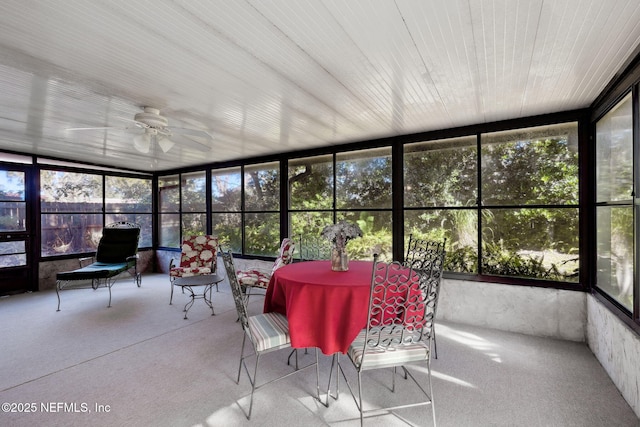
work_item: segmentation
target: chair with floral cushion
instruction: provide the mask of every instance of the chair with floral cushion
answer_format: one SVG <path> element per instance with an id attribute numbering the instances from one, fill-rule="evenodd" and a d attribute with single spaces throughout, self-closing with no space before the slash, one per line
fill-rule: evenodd
<path id="1" fill-rule="evenodd" d="M 171 286 L 170 304 L 172 304 L 174 286 L 174 282 L 177 278 L 194 276 L 198 275 L 215 274 L 217 266 L 218 237 L 210 235 L 186 236 L 182 242 L 180 262 L 179 265 L 175 265 L 175 259 L 171 259 L 169 271 Z"/>
<path id="2" fill-rule="evenodd" d="M 293 256 L 295 249 L 295 242 L 289 238 L 284 238 L 279 249 L 279 254 L 276 259 L 271 270 L 251 269 L 243 271 L 237 271 L 237 275 L 238 281 L 245 295 L 247 302 L 250 296 L 252 288 L 262 289 L 266 290 L 272 275 L 276 270 L 285 265 L 290 264 L 293 260 Z"/>

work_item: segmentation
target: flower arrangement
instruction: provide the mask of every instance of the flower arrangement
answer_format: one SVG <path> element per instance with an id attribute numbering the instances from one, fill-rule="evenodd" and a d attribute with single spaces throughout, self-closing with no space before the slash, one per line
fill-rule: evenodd
<path id="1" fill-rule="evenodd" d="M 338 251 L 344 252 L 348 241 L 358 237 L 362 237 L 362 231 L 358 225 L 348 221 L 343 220 L 335 224 L 325 226 L 321 233 L 322 237 L 328 239 Z"/>

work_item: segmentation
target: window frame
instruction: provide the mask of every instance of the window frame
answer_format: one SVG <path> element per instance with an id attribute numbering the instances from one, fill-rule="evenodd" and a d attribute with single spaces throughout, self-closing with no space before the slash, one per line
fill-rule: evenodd
<path id="1" fill-rule="evenodd" d="M 38 175 L 38 193 L 41 194 L 41 171 L 46 170 L 64 173 L 69 173 L 91 175 L 95 175 L 100 177 L 102 187 L 101 194 L 101 205 L 99 209 L 90 212 L 90 214 L 100 216 L 102 224 L 100 230 L 107 224 L 106 221 L 107 216 L 115 213 L 106 211 L 106 192 L 105 188 L 107 175 L 108 176 L 143 179 L 148 179 L 151 183 L 150 187 L 152 190 L 155 179 L 154 174 L 121 172 L 107 168 L 90 168 L 82 164 L 70 166 L 69 162 L 58 162 L 43 158 L 39 158 L 33 168 L 33 173 Z M 43 211 L 41 198 L 34 202 L 37 204 L 37 215 L 36 228 L 39 242 L 38 255 L 35 262 L 63 259 L 77 258 L 94 254 L 95 250 L 67 253 L 56 255 L 46 255 L 42 253 L 42 222 L 43 216 L 53 213 L 48 211 Z M 139 241 L 147 241 L 152 243 L 147 246 L 139 246 L 138 251 L 153 249 L 154 245 L 153 225 L 150 230 L 151 234 L 147 239 Z M 54 212 L 57 214 L 64 214 L 87 213 L 78 211 L 68 212 Z M 154 211 L 152 207 L 150 212 L 152 223 L 154 222 Z M 154 206 L 153 195 L 151 206 Z"/>

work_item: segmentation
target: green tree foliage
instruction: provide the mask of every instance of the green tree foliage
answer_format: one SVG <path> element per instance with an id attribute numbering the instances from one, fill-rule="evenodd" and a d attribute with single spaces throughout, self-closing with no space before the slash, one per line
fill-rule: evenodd
<path id="1" fill-rule="evenodd" d="M 477 153 L 474 140 L 464 139 L 409 145 L 405 151 L 405 206 L 424 209 L 405 211 L 405 230 L 419 238 L 435 240 L 447 239 L 446 270 L 460 272 L 478 272 L 478 220 L 482 221 L 483 273 L 557 280 L 577 280 L 578 220 L 578 205 L 578 154 L 569 147 L 567 136 L 553 138 L 514 139 L 484 145 L 482 155 L 482 209 L 478 210 L 476 176 Z"/>

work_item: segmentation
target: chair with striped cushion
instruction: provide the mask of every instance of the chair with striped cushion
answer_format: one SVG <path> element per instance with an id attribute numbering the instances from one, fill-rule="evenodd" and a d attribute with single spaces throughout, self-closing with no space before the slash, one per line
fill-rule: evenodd
<path id="1" fill-rule="evenodd" d="M 174 289 L 174 281 L 180 277 L 187 277 L 201 275 L 214 274 L 217 269 L 217 261 L 218 237 L 209 235 L 192 235 L 184 238 L 181 248 L 181 255 L 179 265 L 174 265 L 175 260 L 171 259 L 169 268 L 169 272 L 171 287 L 170 304 L 172 304 L 173 293 Z"/>
<path id="2" fill-rule="evenodd" d="M 316 349 L 315 362 L 290 372 L 284 375 L 261 384 L 257 386 L 258 363 L 261 355 L 272 351 L 291 348 L 290 338 L 287 318 L 280 313 L 272 312 L 249 316 L 247 312 L 246 301 L 238 281 L 231 251 L 221 251 L 223 261 L 232 292 L 238 314 L 238 317 L 244 331 L 237 381 L 239 384 L 242 367 L 244 367 L 252 387 L 249 408 L 246 417 L 250 419 L 255 391 L 264 386 L 278 380 L 285 378 L 302 370 L 318 364 L 318 354 Z M 246 363 L 246 358 L 255 357 L 255 363 L 252 376 Z M 245 355 L 245 345 L 248 338 L 253 348 L 253 352 Z M 319 375 L 316 380 L 316 397 L 319 401 Z"/>
<path id="3" fill-rule="evenodd" d="M 266 290 L 272 275 L 276 270 L 285 265 L 290 264 L 293 260 L 293 256 L 295 249 L 295 242 L 289 238 L 285 238 L 282 242 L 279 251 L 279 253 L 271 269 L 267 271 L 258 269 L 251 269 L 243 271 L 236 271 L 237 275 L 238 281 L 245 295 L 247 302 L 253 288 Z"/>
<path id="4" fill-rule="evenodd" d="M 429 281 L 416 271 L 397 262 L 387 263 L 378 261 L 376 254 L 372 274 L 367 325 L 354 340 L 347 352 L 348 357 L 357 372 L 358 382 L 358 398 L 349 382 L 342 365 L 338 363 L 339 370 L 344 378 L 360 413 L 360 421 L 362 426 L 365 413 L 387 413 L 398 409 L 423 405 L 431 407 L 434 427 L 436 422 L 431 381 L 431 370 L 430 366 L 433 323 L 433 303 L 435 296 L 431 291 Z M 363 394 L 362 375 L 363 371 L 385 368 L 393 368 L 391 392 L 395 391 L 395 379 L 397 367 L 401 367 L 406 379 L 411 378 L 417 387 L 416 392 L 410 395 L 417 397 L 408 403 L 399 402 L 395 405 L 382 408 L 377 407 L 363 408 Z M 407 365 L 420 364 L 427 368 L 410 372 Z M 425 374 L 421 373 L 426 371 L 426 385 L 419 382 L 417 377 Z"/>

